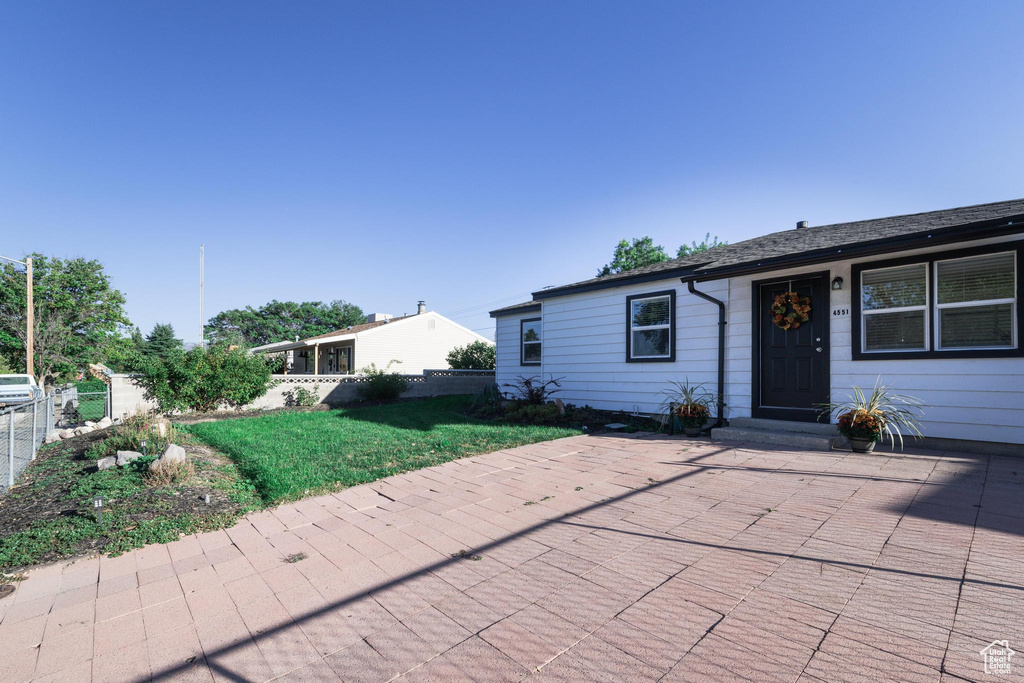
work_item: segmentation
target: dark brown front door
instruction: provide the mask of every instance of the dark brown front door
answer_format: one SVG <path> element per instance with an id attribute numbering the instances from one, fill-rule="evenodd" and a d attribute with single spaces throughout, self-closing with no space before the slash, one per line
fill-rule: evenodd
<path id="1" fill-rule="evenodd" d="M 828 272 L 779 280 L 769 280 L 754 283 L 754 354 L 752 410 L 753 417 L 807 421 L 815 421 L 821 412 L 820 405 L 829 401 L 829 285 Z M 789 290 L 811 298 L 810 319 L 795 329 L 784 330 L 774 323 L 771 308 L 775 297 Z"/>

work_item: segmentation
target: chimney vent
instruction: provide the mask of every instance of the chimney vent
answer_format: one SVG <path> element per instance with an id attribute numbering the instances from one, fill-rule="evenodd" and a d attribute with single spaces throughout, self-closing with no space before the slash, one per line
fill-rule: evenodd
<path id="1" fill-rule="evenodd" d="M 796 228 L 799 229 L 807 228 L 808 226 L 808 222 L 806 221 L 800 221 L 796 223 Z"/>
<path id="2" fill-rule="evenodd" d="M 417 315 L 422 314 L 426 312 L 426 308 L 425 303 L 423 300 L 419 300 L 417 304 Z"/>

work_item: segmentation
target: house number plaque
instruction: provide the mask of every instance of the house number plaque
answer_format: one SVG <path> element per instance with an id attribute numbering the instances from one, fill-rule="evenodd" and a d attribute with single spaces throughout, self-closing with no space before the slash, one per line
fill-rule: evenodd
<path id="1" fill-rule="evenodd" d="M 844 317 L 849 316 L 851 310 L 847 307 L 838 307 L 832 309 L 832 317 Z"/>

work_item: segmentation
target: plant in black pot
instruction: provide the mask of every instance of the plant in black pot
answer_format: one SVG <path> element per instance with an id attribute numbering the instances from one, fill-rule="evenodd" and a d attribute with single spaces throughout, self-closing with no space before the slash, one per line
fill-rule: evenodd
<path id="1" fill-rule="evenodd" d="M 829 411 L 828 415 L 837 414 L 838 431 L 849 440 L 854 451 L 864 453 L 872 452 L 876 443 L 887 436 L 894 449 L 898 438 L 902 450 L 904 432 L 917 437 L 921 437 L 920 422 L 922 400 L 895 393 L 877 381 L 870 395 L 854 386 L 847 402 L 822 404 Z"/>
<path id="2" fill-rule="evenodd" d="M 705 424 L 709 421 L 711 414 L 711 407 L 714 403 L 714 396 L 705 389 L 702 384 L 690 385 L 685 378 L 683 382 L 671 381 L 672 388 L 661 393 L 667 398 L 662 405 L 664 411 L 670 420 L 681 427 L 685 434 L 689 436 L 698 436 Z"/>

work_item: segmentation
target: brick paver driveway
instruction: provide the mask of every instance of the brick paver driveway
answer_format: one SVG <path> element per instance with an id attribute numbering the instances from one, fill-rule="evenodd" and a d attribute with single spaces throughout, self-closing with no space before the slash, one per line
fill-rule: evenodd
<path id="1" fill-rule="evenodd" d="M 119 558 L 88 559 L 37 569 L 0 606 L 0 680 L 224 680 L 520 680 L 924 680 L 986 679 L 981 649 L 998 639 L 1024 649 L 1024 461 L 1012 458 L 765 451 L 648 435 L 577 437 L 469 458 L 254 515 L 232 529 L 147 548 Z M 1023 658 L 1009 675 L 1021 678 Z"/>

